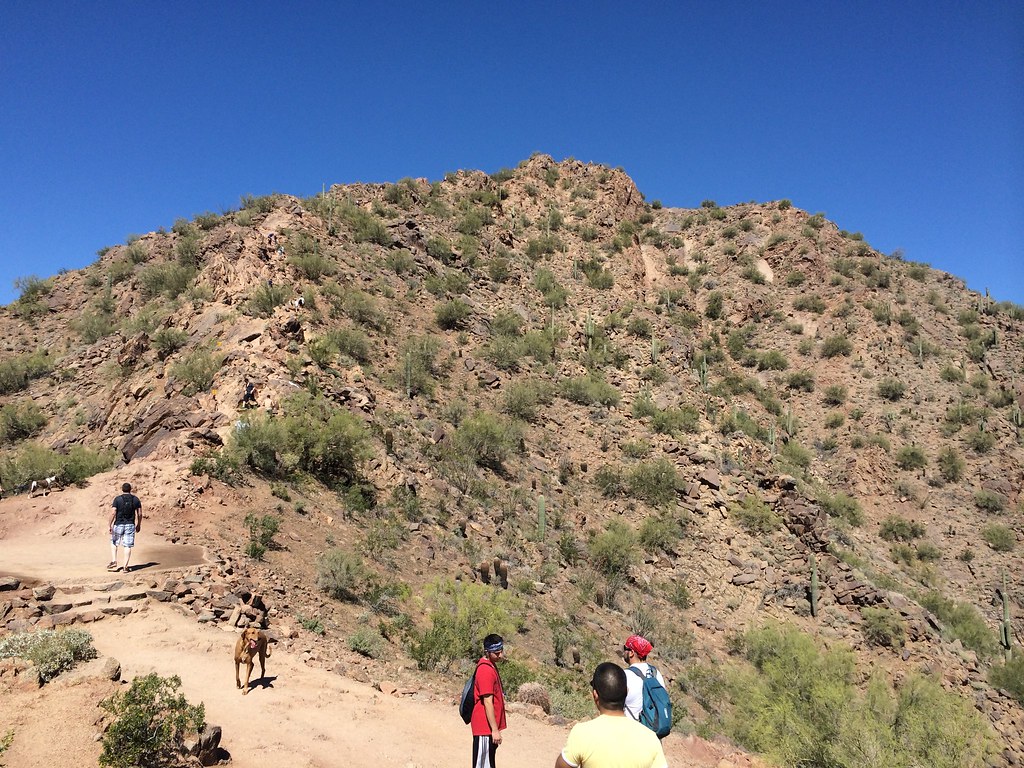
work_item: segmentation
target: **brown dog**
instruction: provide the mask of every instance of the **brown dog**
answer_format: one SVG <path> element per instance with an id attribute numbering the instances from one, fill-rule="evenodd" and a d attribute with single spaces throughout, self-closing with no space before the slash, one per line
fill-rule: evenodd
<path id="1" fill-rule="evenodd" d="M 236 683 L 236 688 L 243 688 L 243 696 L 249 692 L 249 684 L 256 656 L 258 655 L 261 672 L 260 678 L 265 677 L 265 659 L 271 655 L 271 651 L 266 633 L 253 627 L 244 629 L 235 646 L 234 656 Z M 239 677 L 239 667 L 241 663 L 246 663 L 246 675 L 244 689 Z"/>

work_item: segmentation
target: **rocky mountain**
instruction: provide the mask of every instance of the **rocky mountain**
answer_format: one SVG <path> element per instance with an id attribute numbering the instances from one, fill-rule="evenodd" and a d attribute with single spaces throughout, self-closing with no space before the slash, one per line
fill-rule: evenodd
<path id="1" fill-rule="evenodd" d="M 1022 537 L 1024 309 L 973 293 L 956 277 L 873 250 L 861 236 L 782 201 L 680 209 L 649 203 L 622 170 L 539 155 L 493 175 L 464 170 L 440 180 L 343 185 L 306 200 L 282 195 L 245 199 L 237 212 L 201 215 L 103 250 L 93 266 L 45 280 L 27 278 L 21 298 L 0 311 L 1 483 L 9 491 L 54 474 L 71 483 L 116 463 L 178 465 L 180 481 L 150 490 L 152 515 L 181 543 L 213 540 L 277 589 L 281 621 L 375 655 L 401 656 L 442 672 L 453 662 L 433 648 L 429 630 L 453 585 L 477 584 L 516 617 L 517 675 L 545 683 L 555 701 L 634 629 L 650 634 L 689 725 L 707 734 L 726 729 L 731 705 L 707 683 L 711 672 L 743 663 L 744 633 L 773 622 L 796 627 L 825 648 L 850 647 L 861 688 L 875 671 L 896 687 L 913 672 L 934 676 L 981 714 L 995 735 L 994 765 L 1024 761 L 1021 695 L 992 683 L 993 668 L 1010 675 L 1022 642 Z M 242 403 L 247 380 L 256 385 L 254 408 Z"/>

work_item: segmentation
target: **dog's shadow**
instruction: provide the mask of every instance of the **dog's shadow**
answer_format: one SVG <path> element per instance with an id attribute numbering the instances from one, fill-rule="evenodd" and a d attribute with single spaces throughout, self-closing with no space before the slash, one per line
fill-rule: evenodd
<path id="1" fill-rule="evenodd" d="M 264 676 L 250 681 L 249 686 L 250 690 L 255 687 L 258 686 L 264 689 L 273 688 L 273 684 L 277 677 L 278 676 Z"/>

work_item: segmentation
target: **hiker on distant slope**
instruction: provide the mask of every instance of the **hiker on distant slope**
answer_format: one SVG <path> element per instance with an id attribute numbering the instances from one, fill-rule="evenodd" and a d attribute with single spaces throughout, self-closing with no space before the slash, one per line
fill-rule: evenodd
<path id="1" fill-rule="evenodd" d="M 245 387 L 243 397 L 241 401 L 241 407 L 244 408 L 257 407 L 257 401 L 255 396 L 256 388 L 249 378 L 245 378 Z"/>

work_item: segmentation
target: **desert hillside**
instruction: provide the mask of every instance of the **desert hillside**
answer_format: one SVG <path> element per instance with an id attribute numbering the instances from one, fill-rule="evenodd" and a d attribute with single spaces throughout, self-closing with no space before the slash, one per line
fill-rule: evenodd
<path id="1" fill-rule="evenodd" d="M 892 716 L 893 750 L 931 741 L 948 752 L 942 764 L 917 751 L 918 764 L 1017 765 L 1024 761 L 1022 547 L 1024 308 L 973 293 L 953 276 L 873 250 L 863 237 L 783 201 L 678 209 L 647 200 L 622 170 L 539 155 L 494 174 L 463 170 L 438 181 L 340 185 L 306 200 L 282 195 L 245 199 L 235 212 L 202 214 L 102 250 L 94 265 L 47 279 L 25 279 L 21 298 L 0 311 L 1 536 L 13 542 L 38 531 L 82 541 L 96 534 L 115 486 L 129 479 L 142 497 L 149 527 L 166 546 L 135 577 L 204 625 L 265 627 L 280 647 L 327 671 L 342 657 L 345 675 L 431 692 L 447 705 L 464 678 L 475 643 L 493 627 L 510 636 L 509 688 L 527 683 L 523 707 L 556 724 L 590 715 L 585 686 L 595 663 L 610 659 L 633 630 L 649 635 L 681 716 L 675 732 L 734 742 L 779 764 L 805 754 L 772 735 L 770 673 L 782 649 L 842 655 L 848 707 L 876 719 L 879 690 L 899 713 L 914 713 L 914 689 L 934 684 L 936 732 L 922 738 Z M 828 726 L 808 726 L 832 751 L 807 765 L 897 765 L 880 749 L 873 763 L 838 713 Z M 48 576 L 45 558 L 0 562 L 0 572 L 26 584 L 81 585 L 105 577 L 102 541 L 94 577 L 84 564 Z M 27 596 L 5 603 L 0 591 L 0 634 L 62 623 Z M 65 490 L 31 497 L 29 484 L 52 475 Z M 982 746 L 951 754 L 962 727 Z M 256 385 L 253 407 L 242 407 L 247 380 Z"/>

